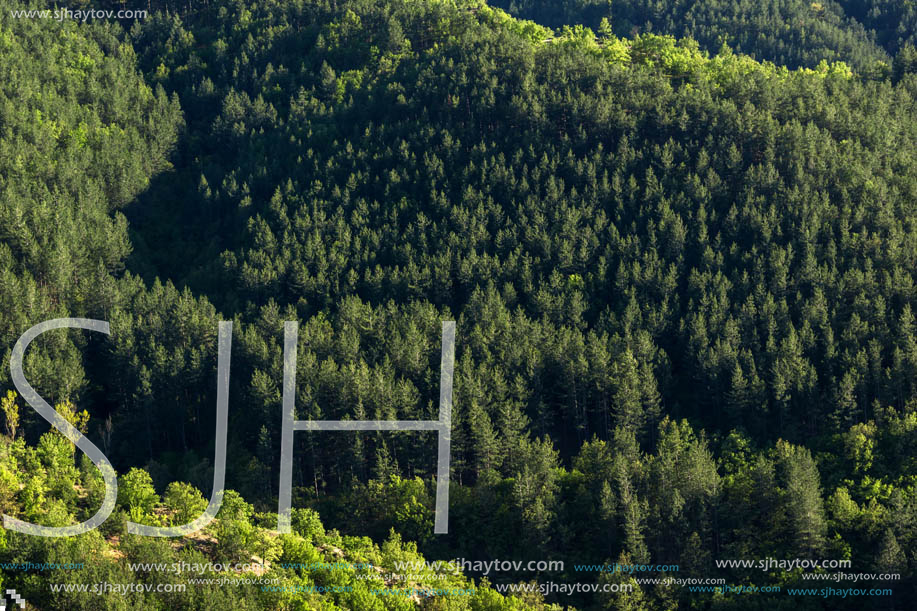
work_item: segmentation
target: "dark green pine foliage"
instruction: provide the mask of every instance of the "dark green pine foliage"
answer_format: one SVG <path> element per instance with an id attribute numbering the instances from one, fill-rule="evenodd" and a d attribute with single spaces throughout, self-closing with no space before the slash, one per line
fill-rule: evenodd
<path id="1" fill-rule="evenodd" d="M 153 15 L 129 27 L 9 18 L 5 1 L 0 19 L 0 263 L 4 354 L 27 326 L 58 315 L 109 319 L 113 334 L 56 333 L 35 343 L 26 370 L 43 396 L 89 410 L 88 434 L 106 450 L 130 492 L 97 539 L 81 539 L 75 552 L 101 558 L 117 536 L 128 558 L 172 558 L 170 549 L 122 537 L 129 514 L 150 522 L 187 514 L 212 483 L 217 321 L 234 321 L 229 442 L 227 504 L 212 531 L 220 558 L 270 557 L 304 563 L 333 548 L 404 558 L 414 540 L 430 558 L 513 558 L 519 551 L 576 564 L 615 561 L 675 563 L 704 578 L 715 558 L 850 557 L 856 566 L 901 567 L 904 584 L 912 578 L 917 537 L 914 289 L 917 114 L 913 50 L 891 21 L 909 10 L 876 3 L 842 6 L 881 35 L 891 59 L 833 3 L 788 3 L 729 39 L 736 48 L 805 70 L 792 70 L 733 53 L 718 37 L 754 12 L 730 14 L 728 28 L 704 16 L 714 3 L 677 4 L 699 41 L 658 36 L 666 4 L 645 5 L 632 17 L 554 32 L 475 2 L 231 1 L 194 7 L 150 2 Z M 298 419 L 433 419 L 438 412 L 441 321 L 457 320 L 451 533 L 433 537 L 434 433 L 297 433 L 294 448 L 294 523 L 301 533 L 278 542 L 268 530 L 277 499 L 284 320 L 300 321 L 295 412 Z M 73 458 L 31 411 L 6 396 L 0 494 L 4 512 L 57 524 L 86 518 L 102 497 L 97 472 Z M 704 606 L 708 599 L 646 587 L 628 597 L 551 599 L 582 608 Z M 231 608 L 239 604 L 203 589 L 186 599 L 125 599 L 124 606 Z M 3 562 L 43 557 L 47 550 L 8 534 Z M 717 601 L 727 609 L 795 603 L 786 597 Z M 334 600 L 342 608 L 372 608 L 371 596 L 361 589 Z M 89 581 L 119 580 L 123 566 L 93 563 Z M 324 534 L 316 508 L 330 528 L 387 542 L 381 546 Z M 484 588 L 472 608 L 504 608 L 504 599 Z M 859 601 L 830 601 L 812 607 L 854 609 Z M 47 589 L 27 593 L 49 609 Z M 277 609 L 279 599 L 261 591 L 259 602 Z M 493 577 L 507 582 L 534 578 L 520 573 Z M 780 576 L 759 575 L 759 581 L 789 586 Z M 68 609 L 95 604 L 74 594 Z M 730 584 L 748 575 L 721 569 Z"/>

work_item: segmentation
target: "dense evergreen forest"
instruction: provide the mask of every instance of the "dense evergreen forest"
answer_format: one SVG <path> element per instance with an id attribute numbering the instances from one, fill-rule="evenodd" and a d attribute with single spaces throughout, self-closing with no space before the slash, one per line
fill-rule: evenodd
<path id="1" fill-rule="evenodd" d="M 635 36 L 641 32 L 694 38 L 704 48 L 715 54 L 724 44 L 753 57 L 792 67 L 814 67 L 821 61 L 843 61 L 865 73 L 883 72 L 885 65 L 905 47 L 912 56 L 917 37 L 917 4 L 909 0 L 830 0 L 823 2 L 799 0 L 495 0 L 490 4 L 504 9 L 513 15 L 557 28 L 567 25 L 584 24 L 597 31 L 604 26 L 620 36 Z"/>
<path id="2" fill-rule="evenodd" d="M 18 396 L 10 376 L 11 349 L 26 328 L 55 317 L 109 320 L 111 334 L 56 330 L 40 336 L 25 355 L 25 374 L 41 395 L 106 453 L 119 475 L 118 509 L 98 531 L 68 539 L 45 539 L 0 529 L 0 562 L 84 562 L 83 569 L 36 572 L 2 568 L 2 588 L 14 588 L 37 609 L 804 609 L 911 609 L 917 594 L 917 5 L 895 0 L 725 2 L 398 0 L 227 0 L 138 2 L 146 19 L 17 18 L 12 12 L 43 7 L 0 0 L 0 394 L 6 427 L 0 442 L 0 507 L 5 515 L 52 526 L 81 522 L 97 511 L 105 490 L 98 470 Z M 437 419 L 442 320 L 457 321 L 449 534 L 433 535 L 437 440 L 432 432 L 296 432 L 292 534 L 277 534 L 284 321 L 299 320 L 296 418 L 337 420 Z M 163 574 L 130 572 L 129 562 L 200 562 L 269 561 L 268 576 L 288 586 L 339 588 L 323 593 L 195 583 L 183 594 L 52 592 L 48 583 L 159 582 Z M 126 534 L 126 519 L 152 525 L 184 524 L 204 509 L 213 482 L 217 325 L 233 320 L 226 496 L 219 516 L 198 535 L 169 541 Z M 477 588 L 474 596 L 376 596 L 372 588 L 407 586 L 389 578 L 399 561 L 466 559 L 562 560 L 565 571 L 451 574 L 433 587 Z M 574 564 L 678 564 L 678 572 L 649 577 L 724 578 L 727 585 L 780 586 L 778 594 L 704 593 L 615 574 L 575 571 Z M 900 574 L 897 581 L 811 582 L 801 571 L 721 568 L 718 559 L 850 559 L 846 573 Z M 504 586 L 546 581 L 633 585 L 630 593 L 511 593 Z M 893 588 L 891 597 L 792 595 L 789 588 Z M 376 565 L 380 572 L 304 570 L 281 565 L 335 560 Z M 76 3 L 70 9 L 133 7 L 131 2 Z"/>

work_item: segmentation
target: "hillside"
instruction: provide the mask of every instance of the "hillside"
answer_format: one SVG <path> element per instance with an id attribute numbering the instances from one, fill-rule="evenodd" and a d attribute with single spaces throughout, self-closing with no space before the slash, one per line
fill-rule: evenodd
<path id="1" fill-rule="evenodd" d="M 556 31 L 476 1 L 396 0 L 213 2 L 188 10 L 162 2 L 136 23 L 13 18 L 20 5 L 0 0 L 0 194 L 4 361 L 0 374 L 8 432 L 0 445 L 0 500 L 5 514 L 50 526 L 83 521 L 97 510 L 105 489 L 98 471 L 11 390 L 9 351 L 26 327 L 65 315 L 110 320 L 111 335 L 56 331 L 36 341 L 24 364 L 31 385 L 102 449 L 120 475 L 118 507 L 100 531 L 57 541 L 5 531 L 1 562 L 85 562 L 84 569 L 49 574 L 3 569 L 3 587 L 15 587 L 35 608 L 500 609 L 863 609 L 864 598 L 789 594 L 808 585 L 801 571 L 751 571 L 719 566 L 722 559 L 849 559 L 855 572 L 901 574 L 877 609 L 907 609 L 916 598 L 917 442 L 917 266 L 917 69 L 890 15 L 855 3 L 824 4 L 803 38 L 773 25 L 801 18 L 793 1 L 757 20 L 734 2 L 734 22 L 705 29 L 716 6 L 692 2 L 649 29 L 658 7 L 615 2 L 611 29 L 594 24 L 599 6 L 507 7 Z M 302 420 L 420 420 L 438 417 L 441 321 L 456 320 L 449 534 L 432 534 L 437 448 L 432 432 L 297 432 L 294 437 L 294 533 L 278 533 L 284 321 L 299 321 L 295 416 Z M 270 561 L 260 584 L 189 584 L 187 592 L 127 597 L 51 592 L 48 583 L 157 582 L 165 575 L 132 571 L 128 564 L 184 561 Z M 213 476 L 218 321 L 233 320 L 226 495 L 219 517 L 197 535 L 170 541 L 126 534 L 125 519 L 156 525 L 180 524 L 204 510 Z M 435 585 L 394 579 L 398 562 L 425 559 L 559 560 L 565 570 L 452 574 L 434 587 L 476 588 L 475 595 L 382 596 L 371 590 Z M 611 562 L 679 566 L 653 575 L 782 588 L 779 594 L 707 593 L 574 568 Z M 510 593 L 505 587 L 548 582 L 635 586 L 629 593 Z M 369 581 L 356 570 L 317 572 L 283 566 L 337 560 L 381 567 Z M 338 592 L 273 591 L 277 587 L 338 586 Z M 735 50 L 713 41 L 733 27 Z"/>
<path id="2" fill-rule="evenodd" d="M 792 67 L 814 67 L 821 61 L 845 61 L 860 72 L 877 71 L 877 63 L 889 63 L 907 43 L 913 47 L 917 39 L 917 6 L 914 2 L 893 0 L 848 0 L 817 2 L 801 0 L 496 0 L 492 4 L 514 15 L 556 28 L 566 25 L 582 24 L 597 30 L 605 18 L 617 34 L 631 36 L 639 32 L 695 38 L 707 51 L 716 52 L 724 44 L 758 59 Z"/>

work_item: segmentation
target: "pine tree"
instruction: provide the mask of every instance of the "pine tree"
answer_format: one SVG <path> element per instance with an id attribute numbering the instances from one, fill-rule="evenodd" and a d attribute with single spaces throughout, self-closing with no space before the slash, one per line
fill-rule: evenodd
<path id="1" fill-rule="evenodd" d="M 619 514 L 621 522 L 621 529 L 624 538 L 623 543 L 624 548 L 636 564 L 647 564 L 649 560 L 649 552 L 644 539 L 643 531 L 647 508 L 646 503 L 641 501 L 634 490 L 633 485 L 625 471 L 623 464 L 619 463 L 616 481 L 619 501 Z"/>
<path id="2" fill-rule="evenodd" d="M 616 361 L 613 367 L 612 374 L 616 384 L 612 399 L 613 411 L 615 415 L 615 426 L 629 430 L 639 436 L 643 435 L 647 416 L 644 410 L 643 399 L 637 361 L 627 348 Z"/>
<path id="3" fill-rule="evenodd" d="M 876 570 L 885 573 L 902 573 L 907 567 L 907 559 L 892 530 L 888 527 L 883 535 L 875 562 Z"/>
<path id="4" fill-rule="evenodd" d="M 821 492 L 819 473 L 809 450 L 780 441 L 776 448 L 782 469 L 785 488 L 784 502 L 787 509 L 791 539 L 790 544 L 800 556 L 814 557 L 824 548 L 826 527 Z"/>
<path id="5" fill-rule="evenodd" d="M 468 407 L 468 418 L 471 435 L 472 446 L 475 459 L 474 461 L 476 477 L 480 477 L 484 472 L 497 469 L 500 465 L 499 444 L 488 415 L 478 403 L 476 399 L 472 398 Z"/>

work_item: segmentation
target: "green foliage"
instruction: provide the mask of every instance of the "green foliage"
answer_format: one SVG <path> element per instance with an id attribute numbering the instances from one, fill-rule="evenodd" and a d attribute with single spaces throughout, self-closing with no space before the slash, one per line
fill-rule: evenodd
<path id="1" fill-rule="evenodd" d="M 178 525 L 187 524 L 199 517 L 207 507 L 208 503 L 197 489 L 185 482 L 171 482 L 167 487 L 163 499 L 165 506 L 174 511 L 173 524 Z"/>
<path id="2" fill-rule="evenodd" d="M 268 561 L 268 574 L 290 585 L 348 585 L 350 592 L 307 594 L 205 585 L 181 596 L 141 593 L 112 599 L 74 592 L 53 601 L 41 579 L 4 572 L 39 608 L 416 608 L 524 609 L 560 602 L 583 608 L 737 608 L 730 599 L 698 600 L 643 584 L 628 596 L 503 597 L 482 581 L 475 597 L 416 601 L 371 595 L 400 560 L 464 557 L 679 563 L 688 576 L 708 577 L 713 558 L 838 557 L 912 577 L 917 528 L 917 327 L 915 323 L 915 58 L 909 4 L 884 2 L 637 2 L 517 3 L 506 8 L 557 28 L 556 32 L 475 1 L 215 2 L 193 7 L 168 0 L 149 2 L 153 14 L 125 31 L 111 24 L 12 18 L 0 0 L 0 338 L 8 348 L 31 324 L 62 315 L 110 320 L 111 335 L 58 331 L 36 340 L 26 356 L 25 372 L 39 392 L 122 468 L 118 509 L 100 531 L 67 543 L 35 541 L 4 531 L 3 561 L 91 558 L 83 571 L 53 578 L 75 582 L 132 581 L 124 562 Z M 95 513 L 105 491 L 99 472 L 70 443 L 17 401 L 2 373 L 7 436 L 0 439 L 0 506 L 7 515 L 45 524 L 72 524 Z M 432 535 L 436 443 L 430 432 L 296 434 L 293 535 L 274 533 L 279 458 L 283 321 L 300 320 L 296 389 L 297 419 L 420 420 L 437 418 L 441 320 L 457 320 L 449 536 Z M 228 474 L 222 509 L 204 533 L 170 543 L 127 536 L 124 521 L 178 525 L 200 516 L 213 476 L 217 320 L 234 320 Z M 279 564 L 346 559 L 376 563 L 373 575 L 283 568 Z M 537 577 L 510 573 L 492 578 L 508 582 Z M 723 571 L 736 584 L 747 575 Z"/>
<path id="3" fill-rule="evenodd" d="M 619 35 L 634 36 L 639 33 L 658 33 L 697 40 L 708 52 L 715 53 L 726 43 L 744 54 L 790 67 L 815 67 L 822 61 L 846 61 L 863 70 L 872 70 L 878 62 L 887 62 L 904 40 L 912 40 L 917 16 L 912 5 L 886 0 L 841 0 L 837 2 L 814 3 L 808 0 L 702 0 L 695 2 L 668 0 L 496 0 L 494 4 L 517 16 L 556 28 L 566 25 L 583 24 L 589 27 L 616 31 Z"/>
<path id="4" fill-rule="evenodd" d="M 137 468 L 133 468 L 119 479 L 118 488 L 119 503 L 129 512 L 132 521 L 140 523 L 148 523 L 153 516 L 154 509 L 159 502 L 159 498 L 154 489 L 152 479 L 147 471 Z"/>
<path id="5" fill-rule="evenodd" d="M 10 10 L 25 8 L 17 2 L 6 0 L 0 6 L 0 43 L 4 60 L 0 69 L 0 109 L 4 127 L 0 139 L 0 261 L 0 302 L 5 313 L 0 322 L 0 341 L 9 348 L 28 326 L 61 315 L 103 317 L 109 306 L 111 274 L 120 272 L 131 249 L 125 217 L 118 211 L 149 185 L 150 177 L 169 166 L 168 158 L 182 120 L 177 99 L 168 99 L 161 89 L 156 93 L 140 76 L 132 48 L 117 37 L 116 32 L 99 24 L 80 26 L 73 20 L 13 18 Z M 24 367 L 33 385 L 54 401 L 78 397 L 86 383 L 76 337 L 57 332 L 34 343 Z M 26 413 L 20 427 L 28 434 L 34 433 L 36 420 Z M 8 384 L 9 366 L 2 368 L 1 381 Z"/>
<path id="6" fill-rule="evenodd" d="M 232 490 L 225 490 L 223 498 L 223 504 L 211 529 L 218 540 L 218 549 L 223 556 L 237 561 L 248 561 L 255 549 L 258 538 L 258 532 L 251 522 L 253 515 L 253 508 L 236 492 Z"/>
<path id="7" fill-rule="evenodd" d="M 0 407 L 4 413 L 7 433 L 11 439 L 15 439 L 20 420 L 19 408 L 16 401 L 18 395 L 14 391 L 10 390 L 4 398 L 0 399 Z"/>

